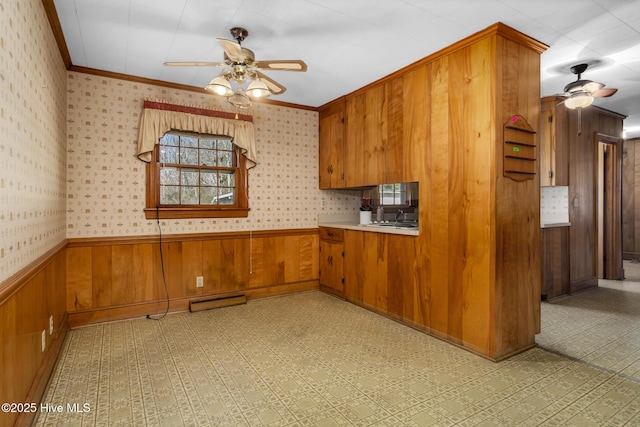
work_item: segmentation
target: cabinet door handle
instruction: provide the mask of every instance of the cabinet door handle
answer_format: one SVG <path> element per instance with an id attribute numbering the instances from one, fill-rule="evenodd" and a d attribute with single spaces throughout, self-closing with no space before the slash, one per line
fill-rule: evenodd
<path id="1" fill-rule="evenodd" d="M 328 232 L 327 235 L 331 237 L 334 235 L 333 232 Z"/>
<path id="2" fill-rule="evenodd" d="M 331 255 L 328 257 L 328 264 L 331 265 L 332 265 L 332 261 L 333 259 Z"/>

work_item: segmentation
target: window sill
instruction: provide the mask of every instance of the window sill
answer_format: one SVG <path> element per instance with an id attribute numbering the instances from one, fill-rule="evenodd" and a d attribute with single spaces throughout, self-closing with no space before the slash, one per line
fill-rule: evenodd
<path id="1" fill-rule="evenodd" d="M 195 208 L 165 207 L 163 208 L 145 208 L 144 210 L 146 219 L 155 219 L 159 217 L 159 219 L 183 219 L 206 218 L 240 218 L 248 216 L 249 208 L 226 207 L 222 207 L 214 209 L 206 208 Z"/>

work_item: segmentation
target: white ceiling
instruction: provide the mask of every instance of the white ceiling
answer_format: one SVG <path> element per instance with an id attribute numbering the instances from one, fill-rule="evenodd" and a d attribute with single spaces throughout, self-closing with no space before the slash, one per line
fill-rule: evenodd
<path id="1" fill-rule="evenodd" d="M 594 104 L 629 116 L 625 122 L 626 138 L 640 137 L 640 0 L 251 0 L 54 0 L 73 65 L 195 86 L 203 87 L 219 73 L 219 69 L 202 67 L 163 67 L 165 61 L 222 61 L 223 53 L 215 38 L 232 39 L 228 29 L 237 26 L 246 28 L 250 35 L 242 44 L 255 52 L 257 59 L 303 59 L 309 67 L 306 73 L 271 71 L 265 73 L 288 88 L 286 93 L 273 98 L 285 102 L 316 107 L 359 88 L 499 21 L 550 46 L 541 56 L 541 97 L 561 93 L 564 85 L 575 79 L 568 67 L 583 62 L 593 64 L 582 77 L 620 89 L 613 97 L 597 99 Z"/>

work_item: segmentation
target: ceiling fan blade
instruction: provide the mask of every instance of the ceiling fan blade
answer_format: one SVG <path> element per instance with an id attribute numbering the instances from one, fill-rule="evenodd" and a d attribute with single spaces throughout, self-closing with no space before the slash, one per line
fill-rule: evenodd
<path id="1" fill-rule="evenodd" d="M 243 62 L 245 58 L 243 52 L 241 45 L 237 42 L 225 39 L 217 38 L 218 42 L 224 50 L 229 59 L 235 62 Z"/>
<path id="2" fill-rule="evenodd" d="M 598 98 L 605 97 L 609 97 L 615 94 L 618 90 L 619 89 L 613 88 L 609 88 L 605 89 L 600 89 L 596 91 L 592 94 L 593 97 Z"/>
<path id="3" fill-rule="evenodd" d="M 284 93 L 286 90 L 286 88 L 278 83 L 259 71 L 255 71 L 255 73 L 259 79 L 265 83 L 272 94 L 277 95 Z"/>
<path id="4" fill-rule="evenodd" d="M 271 70 L 304 72 L 308 69 L 306 63 L 301 60 L 261 60 L 256 63 L 256 68 Z"/>
<path id="5" fill-rule="evenodd" d="M 217 67 L 223 67 L 227 65 L 225 63 L 211 62 L 166 62 L 162 65 L 167 66 L 196 66 Z"/>

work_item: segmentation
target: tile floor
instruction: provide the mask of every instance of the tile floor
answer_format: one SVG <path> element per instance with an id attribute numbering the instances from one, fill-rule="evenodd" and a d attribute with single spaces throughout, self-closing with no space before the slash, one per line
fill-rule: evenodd
<path id="1" fill-rule="evenodd" d="M 602 288 L 543 305 L 543 333 L 538 336 L 541 347 L 496 364 L 358 307 L 319 292 L 312 292 L 252 301 L 245 305 L 196 313 L 177 313 L 158 321 L 137 319 L 71 330 L 43 402 L 64 406 L 75 403 L 89 412 L 40 413 L 38 426 L 425 426 L 640 426 L 640 386 L 638 356 L 640 322 L 639 283 L 623 282 L 605 283 Z"/>

